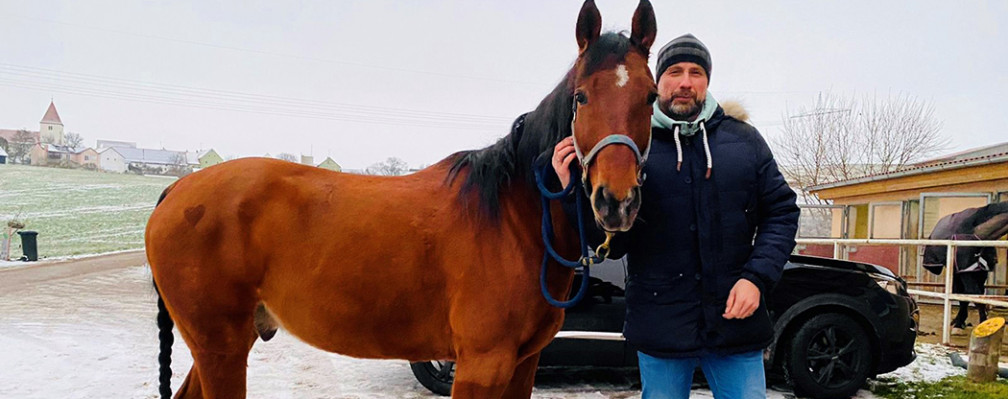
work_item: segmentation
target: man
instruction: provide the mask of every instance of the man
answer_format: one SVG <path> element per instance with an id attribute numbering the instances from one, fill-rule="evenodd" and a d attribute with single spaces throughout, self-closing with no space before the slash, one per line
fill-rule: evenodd
<path id="1" fill-rule="evenodd" d="M 765 398 L 766 392 L 762 353 L 774 336 L 764 298 L 777 281 L 794 246 L 799 211 L 795 203 L 795 193 L 787 186 L 764 140 L 753 126 L 727 114 L 707 90 L 712 65 L 708 49 L 695 37 L 687 34 L 671 41 L 659 51 L 656 72 L 659 97 L 654 106 L 652 121 L 653 140 L 642 190 L 642 204 L 637 221 L 629 232 L 618 235 L 610 257 L 617 258 L 627 254 L 628 274 L 626 293 L 627 310 L 624 335 L 638 349 L 644 399 L 688 398 L 694 369 L 700 364 L 716 398 Z M 570 138 L 555 146 L 552 164 L 562 185 L 568 184 L 574 151 Z"/>

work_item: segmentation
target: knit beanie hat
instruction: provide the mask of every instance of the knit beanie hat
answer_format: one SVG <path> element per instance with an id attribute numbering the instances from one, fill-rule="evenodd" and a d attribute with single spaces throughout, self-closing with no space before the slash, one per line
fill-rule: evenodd
<path id="1" fill-rule="evenodd" d="M 710 78 L 712 65 L 709 51 L 704 44 L 691 34 L 685 34 L 669 42 L 659 51 L 657 60 L 656 81 L 662 76 L 666 69 L 675 64 L 681 62 L 692 62 L 697 64 L 704 69 L 709 79 Z"/>

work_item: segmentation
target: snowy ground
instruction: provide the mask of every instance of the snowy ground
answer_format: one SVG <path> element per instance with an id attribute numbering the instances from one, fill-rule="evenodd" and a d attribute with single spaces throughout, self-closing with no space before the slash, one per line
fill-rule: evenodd
<path id="1" fill-rule="evenodd" d="M 105 397 L 156 398 L 158 332 L 154 323 L 156 307 L 148 269 L 143 265 L 90 273 L 53 278 L 45 281 L 13 284 L 10 273 L 31 273 L 33 268 L 9 268 L 0 275 L 0 398 L 82 398 Z M 257 342 L 249 358 L 248 396 L 254 398 L 417 398 L 434 397 L 415 381 L 407 364 L 402 361 L 379 361 L 354 359 L 317 350 L 282 332 L 271 342 Z M 537 387 L 532 397 L 556 399 L 639 398 L 639 391 L 630 386 L 588 380 Z M 950 365 L 942 346 L 921 346 L 921 358 L 914 364 L 889 375 L 899 380 L 933 380 L 963 372 Z M 173 358 L 173 387 L 177 388 L 192 362 L 186 346 L 177 338 Z M 769 398 L 794 398 L 790 393 L 771 390 Z M 693 397 L 711 398 L 709 390 L 694 390 Z M 857 398 L 875 398 L 870 392 L 861 391 Z"/>

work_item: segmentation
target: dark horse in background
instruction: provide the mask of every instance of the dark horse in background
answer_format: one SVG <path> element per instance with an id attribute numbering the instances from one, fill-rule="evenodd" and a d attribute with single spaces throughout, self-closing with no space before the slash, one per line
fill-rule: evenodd
<path id="1" fill-rule="evenodd" d="M 410 176 L 392 177 L 351 175 L 272 159 L 238 159 L 184 177 L 165 190 L 146 228 L 146 251 L 158 294 L 161 361 L 160 392 L 170 396 L 172 326 L 177 326 L 195 361 L 176 395 L 180 398 L 245 398 L 248 352 L 258 337 L 269 339 L 279 327 L 317 348 L 354 357 L 457 361 L 453 398 L 529 398 L 540 352 L 558 332 L 564 317 L 562 310 L 548 305 L 539 290 L 539 270 L 544 248 L 540 232 L 542 209 L 533 178 L 532 161 L 574 131 L 584 153 L 610 135 L 625 135 L 624 145 L 610 145 L 599 151 L 586 172 L 594 214 L 606 230 L 623 231 L 631 226 L 639 203 L 640 163 L 628 141 L 643 149 L 649 144 L 651 111 L 656 89 L 646 61 L 657 31 L 652 6 L 643 0 L 634 14 L 631 35 L 600 34 L 601 17 L 592 0 L 583 5 L 575 29 L 580 56 L 558 86 L 524 120 L 524 125 L 485 149 L 458 153 Z M 580 253 L 577 236 L 557 203 L 551 205 L 559 252 L 571 258 Z M 551 263 L 546 277 L 549 294 L 562 299 L 569 293 L 574 272 Z M 619 218 L 599 214 L 600 209 L 625 209 Z"/>
<path id="2" fill-rule="evenodd" d="M 941 218 L 936 224 L 929 237 L 931 239 L 979 240 L 996 240 L 1008 233 L 1008 202 L 999 202 L 980 207 L 967 209 Z M 992 247 L 957 247 L 953 262 L 953 293 L 972 294 L 984 294 L 988 272 L 994 269 L 997 262 L 996 250 Z M 924 254 L 923 266 L 935 274 L 940 274 L 947 262 L 947 246 L 926 246 Z M 959 310 L 951 325 L 955 328 L 964 329 L 968 313 L 969 301 L 960 301 Z M 981 323 L 987 318 L 987 308 L 985 304 L 976 303 Z"/>

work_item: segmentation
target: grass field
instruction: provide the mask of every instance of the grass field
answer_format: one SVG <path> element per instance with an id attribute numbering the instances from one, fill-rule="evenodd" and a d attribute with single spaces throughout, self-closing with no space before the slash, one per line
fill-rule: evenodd
<path id="1" fill-rule="evenodd" d="M 38 231 L 38 249 L 40 258 L 99 253 L 142 248 L 144 227 L 161 191 L 176 179 L 172 178 L 130 175 L 77 170 L 0 164 L 0 227 L 6 229 L 7 221 L 16 218 L 26 225 L 25 230 Z M 16 235 L 12 241 L 11 258 L 21 257 L 20 240 Z"/>

